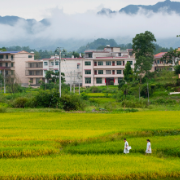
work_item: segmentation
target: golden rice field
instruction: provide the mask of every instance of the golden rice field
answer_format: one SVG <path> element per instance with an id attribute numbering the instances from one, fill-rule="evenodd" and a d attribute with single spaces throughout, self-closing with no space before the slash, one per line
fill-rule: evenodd
<path id="1" fill-rule="evenodd" d="M 147 112 L 142 112 L 122 114 L 69 113 L 47 112 L 38 112 L 24 113 L 20 112 L 14 113 L 0 113 L 0 179 L 133 179 L 180 179 L 180 116 L 180 111 L 154 112 Z M 124 144 L 123 139 L 125 136 L 132 147 L 131 153 L 127 155 L 122 154 Z M 144 155 L 146 147 L 146 139 L 150 137 L 152 144 L 153 154 L 148 156 Z"/>

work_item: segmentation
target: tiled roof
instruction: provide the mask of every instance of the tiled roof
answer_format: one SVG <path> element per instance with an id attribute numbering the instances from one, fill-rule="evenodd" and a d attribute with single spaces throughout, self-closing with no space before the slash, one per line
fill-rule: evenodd
<path id="1" fill-rule="evenodd" d="M 154 56 L 155 59 L 160 58 L 164 57 L 162 56 L 164 55 L 168 52 L 162 52 L 160 53 L 159 53 L 155 55 Z"/>
<path id="2" fill-rule="evenodd" d="M 22 51 L 3 51 L 1 52 L 0 50 L 0 54 L 15 54 L 20 52 Z"/>

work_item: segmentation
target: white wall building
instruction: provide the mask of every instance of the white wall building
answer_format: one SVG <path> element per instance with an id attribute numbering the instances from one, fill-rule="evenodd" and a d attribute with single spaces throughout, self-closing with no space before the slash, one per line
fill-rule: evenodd
<path id="1" fill-rule="evenodd" d="M 82 85 L 82 70 L 83 58 L 62 58 L 61 63 L 61 73 L 62 71 L 65 75 L 66 84 L 76 84 L 81 83 Z M 58 72 L 59 70 L 59 56 L 52 56 L 51 58 L 47 59 L 43 59 L 43 77 L 45 78 L 46 73 L 47 71 L 51 71 Z"/>
<path id="2" fill-rule="evenodd" d="M 118 85 L 120 80 L 124 77 L 123 72 L 125 68 L 126 63 L 129 62 L 131 63 L 131 66 L 134 70 L 135 58 L 134 54 L 132 54 L 133 49 L 121 50 L 119 49 L 121 48 L 112 47 L 108 47 L 108 46 L 103 50 L 99 51 L 95 50 L 89 50 L 85 51 L 85 58 L 83 61 L 82 73 L 83 81 L 83 87 L 94 86 L 113 85 Z"/>

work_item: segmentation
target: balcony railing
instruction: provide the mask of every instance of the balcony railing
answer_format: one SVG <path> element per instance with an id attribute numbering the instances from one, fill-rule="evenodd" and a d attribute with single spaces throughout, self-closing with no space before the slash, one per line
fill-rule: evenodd
<path id="1" fill-rule="evenodd" d="M 0 61 L 13 61 L 13 59 L 0 59 Z"/>
<path id="2" fill-rule="evenodd" d="M 25 75 L 26 73 L 26 76 L 43 76 L 43 71 L 26 71 Z"/>

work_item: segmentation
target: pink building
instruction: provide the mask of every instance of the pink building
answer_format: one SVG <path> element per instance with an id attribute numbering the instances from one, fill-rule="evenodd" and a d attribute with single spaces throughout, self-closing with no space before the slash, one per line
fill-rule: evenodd
<path id="1" fill-rule="evenodd" d="M 133 51 L 132 49 L 122 50 L 120 48 L 107 46 L 104 50 L 99 50 L 101 51 L 95 50 L 89 50 L 85 51 L 85 56 L 83 62 L 82 72 L 83 82 L 83 87 L 94 86 L 95 86 L 118 85 L 119 83 L 123 78 L 124 77 L 123 72 L 125 68 L 126 62 L 130 62 L 132 68 L 134 69 L 135 59 L 135 55 L 131 52 Z"/>

